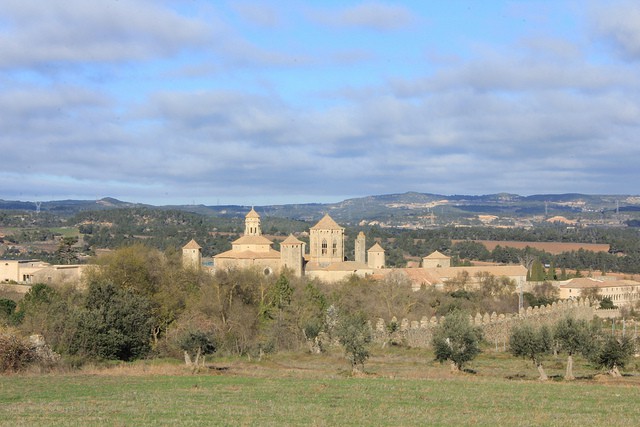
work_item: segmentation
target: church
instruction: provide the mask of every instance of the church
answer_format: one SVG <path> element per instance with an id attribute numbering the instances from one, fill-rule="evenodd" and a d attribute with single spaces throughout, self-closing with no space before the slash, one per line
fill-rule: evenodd
<path id="1" fill-rule="evenodd" d="M 344 228 L 339 225 L 327 214 L 309 230 L 309 246 L 307 254 L 306 244 L 292 235 L 280 243 L 280 252 L 272 248 L 273 242 L 262 235 L 260 215 L 253 208 L 245 215 L 245 228 L 243 236 L 234 241 L 230 250 L 214 256 L 213 270 L 233 268 L 259 268 L 267 275 L 277 273 L 287 268 L 297 276 L 306 276 L 334 282 L 354 274 L 361 276 L 370 275 L 385 267 L 385 251 L 377 242 L 366 252 L 366 236 L 360 231 L 355 241 L 355 260 L 347 260 L 344 253 L 345 239 Z M 194 239 L 183 247 L 183 264 L 198 268 L 202 265 L 201 248 Z"/>

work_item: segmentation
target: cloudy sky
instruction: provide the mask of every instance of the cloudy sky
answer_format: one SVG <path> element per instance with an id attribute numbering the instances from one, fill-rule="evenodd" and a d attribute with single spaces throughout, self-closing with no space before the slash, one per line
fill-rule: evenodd
<path id="1" fill-rule="evenodd" d="M 58 0 L 0 0 L 0 199 L 12 200 L 93 199 L 109 196 L 128 201 L 152 203 L 265 204 L 339 201 L 348 197 L 415 191 L 445 194 L 483 194 L 510 192 L 523 195 L 566 192 L 640 194 L 640 3 L 636 1 L 496 1 L 484 0 L 365 2 L 354 1 Z"/>

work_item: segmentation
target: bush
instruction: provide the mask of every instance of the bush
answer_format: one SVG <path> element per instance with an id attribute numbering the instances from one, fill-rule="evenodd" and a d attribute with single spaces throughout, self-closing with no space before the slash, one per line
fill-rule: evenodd
<path id="1" fill-rule="evenodd" d="M 0 332 L 0 373 L 11 372 L 18 372 L 23 370 L 37 359 L 35 350 L 28 341 L 11 332 Z"/>

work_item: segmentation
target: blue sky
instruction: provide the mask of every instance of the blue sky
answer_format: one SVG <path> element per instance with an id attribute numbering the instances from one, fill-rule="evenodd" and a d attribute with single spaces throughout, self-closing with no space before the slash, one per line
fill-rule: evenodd
<path id="1" fill-rule="evenodd" d="M 444 194 L 540 193 L 639 194 L 640 170 L 640 4 L 636 1 L 410 1 L 406 2 L 138 0 L 0 0 L 0 198 L 11 200 L 93 199 L 109 196 L 123 200 L 159 204 L 271 204 L 339 201 L 348 197 L 415 191 Z"/>

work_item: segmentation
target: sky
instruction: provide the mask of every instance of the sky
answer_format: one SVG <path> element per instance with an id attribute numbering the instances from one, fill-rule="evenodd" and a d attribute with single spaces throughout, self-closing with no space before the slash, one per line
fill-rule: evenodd
<path id="1" fill-rule="evenodd" d="M 294 203 L 335 202 L 351 197 L 408 192 L 478 195 L 506 192 L 524 195 L 553 193 L 640 194 L 640 1 L 538 0 L 365 1 L 49 0 L 0 0 L 0 199 L 34 201 L 112 197 L 126 201 L 156 204 L 255 205 Z"/>

